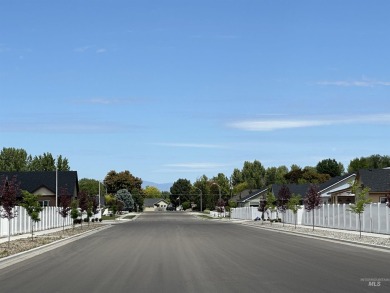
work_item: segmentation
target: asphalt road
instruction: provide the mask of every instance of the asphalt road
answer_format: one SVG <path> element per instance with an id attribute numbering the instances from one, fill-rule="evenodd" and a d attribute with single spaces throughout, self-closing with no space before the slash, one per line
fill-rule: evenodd
<path id="1" fill-rule="evenodd" d="M 373 250 L 253 228 L 237 224 L 226 223 L 216 220 L 201 220 L 187 214 L 171 212 L 173 213 L 145 213 L 136 220 L 117 225 L 29 259 L 0 270 L 0 292 L 49 292 L 202 292 L 390 292 L 390 253 Z"/>

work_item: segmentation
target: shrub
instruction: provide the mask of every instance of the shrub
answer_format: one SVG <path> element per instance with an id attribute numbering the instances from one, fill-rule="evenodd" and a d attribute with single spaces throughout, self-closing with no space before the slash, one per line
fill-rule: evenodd
<path id="1" fill-rule="evenodd" d="M 205 209 L 203 212 L 206 214 L 210 214 L 210 210 L 209 209 Z"/>
<path id="2" fill-rule="evenodd" d="M 101 218 L 100 217 L 99 222 L 102 222 L 103 219 Z"/>
<path id="3" fill-rule="evenodd" d="M 183 202 L 182 205 L 183 210 L 186 210 L 191 208 L 191 203 L 187 201 L 185 202 Z"/>

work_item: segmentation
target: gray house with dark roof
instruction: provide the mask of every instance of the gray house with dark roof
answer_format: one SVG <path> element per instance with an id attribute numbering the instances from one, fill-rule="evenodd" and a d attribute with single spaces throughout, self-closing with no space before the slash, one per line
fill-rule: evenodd
<path id="1" fill-rule="evenodd" d="M 373 203 L 386 203 L 387 196 L 390 192 L 390 171 L 389 167 L 384 169 L 361 169 L 357 172 L 355 177 L 353 179 L 358 181 L 362 186 L 370 188 L 369 197 Z M 355 195 L 351 193 L 351 186 L 348 184 L 342 189 L 337 190 L 330 192 L 331 198 L 332 203 L 355 203 Z"/>
<path id="2" fill-rule="evenodd" d="M 14 177 L 19 185 L 20 190 L 25 190 L 33 194 L 40 195 L 39 200 L 42 206 L 56 206 L 56 189 L 58 192 L 58 198 L 65 190 L 67 195 L 72 198 L 76 198 L 79 191 L 78 178 L 77 171 L 33 171 L 31 172 L 0 172 L 0 178 L 1 182 L 6 178 L 10 179 Z"/>

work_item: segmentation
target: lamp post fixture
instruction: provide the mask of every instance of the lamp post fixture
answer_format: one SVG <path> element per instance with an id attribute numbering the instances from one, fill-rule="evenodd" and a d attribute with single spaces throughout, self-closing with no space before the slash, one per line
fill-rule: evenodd
<path id="1" fill-rule="evenodd" d="M 202 206 L 203 208 L 202 203 L 202 190 L 201 189 L 194 186 L 194 188 L 200 191 L 200 212 L 202 212 Z"/>
<path id="2" fill-rule="evenodd" d="M 217 185 L 219 190 L 219 200 L 221 200 L 221 189 L 220 185 L 215 182 L 213 182 L 212 185 Z"/>

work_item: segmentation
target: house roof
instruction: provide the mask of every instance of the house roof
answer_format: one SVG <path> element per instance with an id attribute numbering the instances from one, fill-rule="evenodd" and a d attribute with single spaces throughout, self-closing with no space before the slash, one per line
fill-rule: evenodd
<path id="1" fill-rule="evenodd" d="M 32 171 L 30 172 L 0 172 L 0 180 L 3 180 L 3 177 L 8 177 L 9 180 L 15 176 L 21 190 L 25 190 L 31 193 L 33 193 L 40 188 L 44 187 L 55 193 L 56 189 L 56 171 Z M 58 191 L 62 188 L 66 188 L 71 195 L 75 190 L 79 191 L 77 171 L 58 171 Z"/>
<path id="2" fill-rule="evenodd" d="M 262 189 L 246 189 L 237 194 L 233 195 L 234 196 L 230 199 L 238 202 L 240 202 L 244 199 L 253 194 L 256 193 Z"/>
<path id="3" fill-rule="evenodd" d="M 144 207 L 152 207 L 156 204 L 162 201 L 168 204 L 168 202 L 162 198 L 145 198 L 144 201 Z"/>
<path id="4" fill-rule="evenodd" d="M 370 192 L 382 192 L 389 191 L 390 189 L 390 169 L 360 169 L 358 173 L 358 178 L 361 184 L 365 186 L 370 188 Z"/>
<path id="5" fill-rule="evenodd" d="M 291 194 L 298 194 L 302 196 L 303 197 L 305 196 L 308 189 L 311 184 L 309 183 L 305 183 L 307 184 L 285 184 L 285 186 L 287 186 Z M 275 196 L 277 197 L 278 194 L 283 185 L 284 184 L 273 184 L 272 186 L 272 190 Z"/>
<path id="6" fill-rule="evenodd" d="M 356 175 L 353 173 L 349 173 L 341 176 L 338 176 L 334 177 L 323 183 L 319 185 L 321 191 L 322 190 L 323 190 L 336 184 L 341 181 L 353 176 L 354 175 Z"/>
<path id="7" fill-rule="evenodd" d="M 265 189 L 260 189 L 252 190 L 252 192 L 248 192 L 246 196 L 241 198 L 241 199 L 237 201 L 239 202 L 245 202 L 254 198 L 258 196 L 263 192 L 265 192 L 269 189 L 267 188 L 263 188 Z"/>

